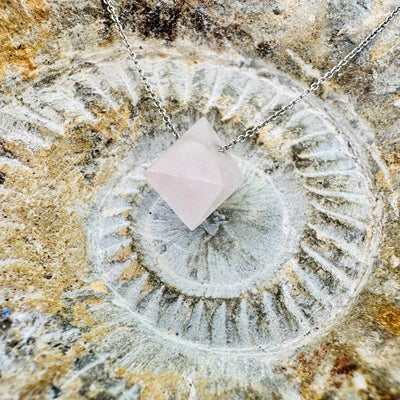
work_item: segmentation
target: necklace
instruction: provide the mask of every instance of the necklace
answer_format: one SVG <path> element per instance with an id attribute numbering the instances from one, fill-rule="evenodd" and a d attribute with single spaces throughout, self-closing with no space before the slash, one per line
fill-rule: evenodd
<path id="1" fill-rule="evenodd" d="M 347 64 L 359 54 L 389 23 L 400 11 L 400 4 L 388 15 L 384 21 L 328 72 L 313 83 L 296 98 L 270 115 L 259 124 L 248 129 L 227 144 L 223 145 L 215 131 L 206 118 L 202 117 L 181 137 L 172 122 L 170 116 L 154 91 L 137 58 L 136 54 L 129 43 L 111 0 L 103 0 L 112 19 L 115 23 L 122 40 L 126 47 L 136 70 L 168 129 L 171 130 L 177 141 L 165 152 L 145 171 L 144 175 L 148 182 L 188 228 L 193 231 L 224 202 L 244 182 L 244 177 L 228 151 L 241 142 L 251 137 L 269 123 L 281 116 L 335 75 Z"/>

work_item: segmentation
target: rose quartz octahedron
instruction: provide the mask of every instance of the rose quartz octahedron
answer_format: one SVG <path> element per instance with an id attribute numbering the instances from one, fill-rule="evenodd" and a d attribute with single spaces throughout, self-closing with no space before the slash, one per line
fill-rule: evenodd
<path id="1" fill-rule="evenodd" d="M 205 117 L 199 120 L 145 171 L 144 176 L 153 188 L 158 192 L 161 197 L 189 229 L 194 230 L 233 193 L 244 182 L 244 177 L 229 153 L 218 151 L 221 146 L 220 139 Z"/>

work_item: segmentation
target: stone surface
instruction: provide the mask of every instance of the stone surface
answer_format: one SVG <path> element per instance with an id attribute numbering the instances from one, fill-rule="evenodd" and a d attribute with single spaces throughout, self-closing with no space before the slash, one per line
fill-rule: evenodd
<path id="1" fill-rule="evenodd" d="M 244 178 L 241 172 L 235 164 L 230 154 L 226 152 L 222 153 L 218 151 L 223 144 L 207 120 L 203 117 L 198 120 L 179 140 L 157 159 L 151 167 L 145 171 L 144 176 L 151 185 L 184 223 L 192 230 L 196 228 L 232 194 L 243 182 Z"/>
<path id="2" fill-rule="evenodd" d="M 232 399 L 374 399 L 397 399 L 400 394 L 400 305 L 399 174 L 400 140 L 399 22 L 398 17 L 373 44 L 320 91 L 231 153 L 246 178 L 242 186 L 198 229 L 189 232 L 144 179 L 144 170 L 174 142 L 137 77 L 106 11 L 99 1 L 11 0 L 0 4 L 0 269 L 0 394 L 13 399 Z M 116 4 L 128 37 L 179 131 L 184 132 L 201 116 L 207 117 L 225 144 L 301 92 L 312 80 L 324 74 L 380 22 L 397 2 L 349 1 L 174 1 L 124 0 Z"/>

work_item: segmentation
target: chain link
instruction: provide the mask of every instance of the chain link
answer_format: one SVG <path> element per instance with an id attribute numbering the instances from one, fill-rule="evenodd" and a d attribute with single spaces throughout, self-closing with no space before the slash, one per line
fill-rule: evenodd
<path id="1" fill-rule="evenodd" d="M 224 152 L 229 150 L 239 143 L 251 137 L 268 124 L 284 114 L 304 98 L 312 92 L 318 90 L 320 86 L 330 79 L 362 51 L 389 23 L 400 11 L 400 4 L 388 15 L 384 21 L 350 52 L 336 65 L 324 75 L 314 82 L 297 97 L 287 104 L 272 114 L 262 122 L 254 127 L 247 129 L 244 134 L 241 134 L 229 143 L 220 147 L 219 151 Z M 137 58 L 136 54 L 128 41 L 111 0 L 103 0 L 112 19 L 116 25 L 123 42 L 127 48 L 136 70 L 143 82 L 145 88 L 149 94 L 167 126 L 173 133 L 176 138 L 180 137 L 169 115 L 155 93 Z"/>
<path id="2" fill-rule="evenodd" d="M 128 41 L 122 26 L 113 6 L 110 0 L 103 0 L 109 13 L 110 13 L 112 19 L 116 25 L 123 42 L 127 48 L 135 69 L 141 78 L 144 84 L 145 89 L 146 89 L 162 117 L 167 127 L 173 132 L 174 136 L 178 139 L 180 136 L 171 120 L 170 116 L 159 99 L 150 83 L 141 66 L 137 58 L 136 54 Z"/>

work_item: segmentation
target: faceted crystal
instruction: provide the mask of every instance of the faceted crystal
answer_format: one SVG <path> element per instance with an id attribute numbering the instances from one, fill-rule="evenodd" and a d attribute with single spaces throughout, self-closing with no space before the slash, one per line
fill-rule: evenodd
<path id="1" fill-rule="evenodd" d="M 153 188 L 158 192 L 161 197 L 189 229 L 194 230 L 233 193 L 244 182 L 244 177 L 229 153 L 217 151 L 221 145 L 220 139 L 207 120 L 203 117 L 199 120 L 164 153 L 158 158 L 150 168 L 145 171 L 144 176 Z"/>

